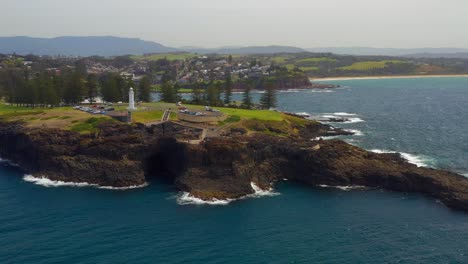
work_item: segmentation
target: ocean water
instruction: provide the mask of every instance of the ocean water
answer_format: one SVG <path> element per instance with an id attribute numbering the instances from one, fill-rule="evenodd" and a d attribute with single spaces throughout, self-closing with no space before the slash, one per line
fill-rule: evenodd
<path id="1" fill-rule="evenodd" d="M 108 190 L 89 186 L 76 187 L 48 182 L 43 187 L 44 181 L 27 182 L 21 169 L 0 161 L 0 263 L 350 263 L 468 263 L 468 214 L 448 209 L 440 203 L 420 195 L 396 193 L 379 190 L 358 190 L 304 187 L 286 182 L 279 184 L 275 190 L 237 201 L 215 205 L 202 205 L 178 192 L 171 186 L 152 181 L 147 187 L 127 190 Z M 346 87 L 341 89 L 326 91 L 312 90 L 283 92 L 279 94 L 279 109 L 294 112 L 305 112 L 316 115 L 346 116 L 352 121 L 338 126 L 360 131 L 360 135 L 343 138 L 368 150 L 402 152 L 414 163 L 468 173 L 468 78 L 416 79 L 333 81 Z"/>

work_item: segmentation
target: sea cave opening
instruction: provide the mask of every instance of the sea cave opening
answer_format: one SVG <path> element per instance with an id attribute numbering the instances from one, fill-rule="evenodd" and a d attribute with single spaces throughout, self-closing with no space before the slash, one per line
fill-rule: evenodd
<path id="1" fill-rule="evenodd" d="M 163 138 L 158 141 L 148 157 L 144 160 L 143 164 L 147 181 L 161 181 L 167 183 L 173 183 L 177 177 L 183 174 L 187 167 L 188 158 L 187 155 L 187 150 L 185 145 L 177 142 L 175 138 Z"/>

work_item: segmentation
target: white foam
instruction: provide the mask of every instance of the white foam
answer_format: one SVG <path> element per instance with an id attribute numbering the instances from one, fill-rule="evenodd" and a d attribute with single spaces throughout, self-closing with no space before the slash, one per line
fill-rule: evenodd
<path id="1" fill-rule="evenodd" d="M 358 115 L 354 113 L 340 112 L 335 112 L 337 113 L 333 113 L 333 115 L 340 116 L 354 116 Z"/>
<path id="2" fill-rule="evenodd" d="M 325 89 L 311 89 L 313 90 L 309 90 L 309 92 L 314 93 L 331 93 L 335 92 L 333 90 Z"/>
<path id="3" fill-rule="evenodd" d="M 98 185 L 84 182 L 80 183 L 74 182 L 68 182 L 51 180 L 47 178 L 43 177 L 35 177 L 31 175 L 25 175 L 22 180 L 46 187 L 66 187 L 64 186 L 71 187 L 98 187 Z"/>
<path id="4" fill-rule="evenodd" d="M 353 133 L 354 136 L 362 136 L 365 134 L 361 131 L 356 129 L 345 129 L 343 130 L 349 132 Z"/>
<path id="5" fill-rule="evenodd" d="M 23 180 L 45 187 L 93 187 L 101 189 L 114 190 L 126 190 L 146 187 L 149 184 L 145 183 L 145 184 L 125 187 L 123 187 L 101 186 L 97 184 L 93 184 L 85 182 L 73 182 L 57 181 L 53 180 L 43 177 L 35 177 L 31 175 L 24 175 Z"/>
<path id="6" fill-rule="evenodd" d="M 461 175 L 468 178 L 468 173 L 462 173 Z"/>
<path id="7" fill-rule="evenodd" d="M 296 115 L 304 117 L 308 117 L 311 115 L 309 113 L 305 112 L 299 112 L 294 114 L 296 114 Z"/>
<path id="8" fill-rule="evenodd" d="M 402 152 L 391 151 L 391 150 L 372 149 L 371 152 L 382 154 L 383 153 L 396 153 L 401 154 L 399 155 L 410 163 L 418 166 L 419 167 L 431 167 L 429 164 L 431 160 L 431 159 L 425 156 L 421 155 L 416 155 L 408 153 Z"/>
<path id="9" fill-rule="evenodd" d="M 367 189 L 367 187 L 363 186 L 356 185 L 340 186 L 336 186 L 322 185 L 318 185 L 319 187 L 324 188 L 333 188 L 338 189 L 343 191 L 360 190 Z"/>
<path id="10" fill-rule="evenodd" d="M 15 163 L 12 162 L 12 161 L 5 159 L 0 158 L 0 164 L 2 163 L 6 163 L 8 166 L 19 167 L 19 165 Z"/>
<path id="11" fill-rule="evenodd" d="M 356 116 L 358 115 L 353 113 L 339 112 L 335 112 L 337 113 L 326 113 L 319 115 L 319 119 L 334 119 L 343 120 L 341 121 L 325 120 L 321 120 L 322 123 L 337 123 L 348 124 L 364 122 L 366 121 L 360 118 Z"/>
<path id="12" fill-rule="evenodd" d="M 274 192 L 272 188 L 270 188 L 266 190 L 264 190 L 259 187 L 253 182 L 251 182 L 251 185 L 252 189 L 256 192 L 253 194 L 248 195 L 245 197 L 250 198 L 257 198 L 269 196 L 275 196 L 280 195 L 280 193 Z"/>
<path id="13" fill-rule="evenodd" d="M 113 190 L 127 190 L 143 188 L 148 186 L 148 183 L 143 183 L 145 184 L 129 186 L 125 187 L 119 187 L 105 186 L 101 186 L 97 187 L 100 189 Z"/>
<path id="14" fill-rule="evenodd" d="M 353 117 L 351 118 L 347 118 L 347 121 L 346 121 L 342 123 L 347 124 L 356 123 L 364 122 L 366 121 L 362 119 L 357 117 Z"/>
<path id="15" fill-rule="evenodd" d="M 208 200 L 204 200 L 196 197 L 187 192 L 182 192 L 181 194 L 177 196 L 177 203 L 181 205 L 226 205 L 233 201 L 233 199 L 229 199 L 223 200 L 212 198 L 214 199 Z"/>
<path id="16" fill-rule="evenodd" d="M 226 205 L 233 201 L 246 199 L 249 198 L 253 198 L 270 197 L 280 195 L 280 193 L 276 192 L 271 188 L 264 190 L 257 186 L 255 183 L 251 182 L 251 186 L 255 193 L 241 197 L 237 199 L 223 199 L 225 200 L 213 198 L 209 200 L 204 200 L 196 197 L 187 192 L 183 192 L 176 196 L 177 203 L 180 205 Z"/>
<path id="17" fill-rule="evenodd" d="M 323 136 L 321 137 L 317 137 L 312 140 L 330 140 L 339 138 L 341 136 Z"/>
<path id="18" fill-rule="evenodd" d="M 305 90 L 303 89 L 288 89 L 284 90 L 280 90 L 277 92 L 282 93 L 297 93 Z"/>

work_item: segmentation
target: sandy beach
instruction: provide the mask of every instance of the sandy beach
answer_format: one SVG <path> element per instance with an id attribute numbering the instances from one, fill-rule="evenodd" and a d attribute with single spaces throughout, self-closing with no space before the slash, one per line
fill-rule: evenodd
<path id="1" fill-rule="evenodd" d="M 460 77 L 468 77 L 468 74 L 461 74 L 459 75 L 413 75 L 391 76 L 372 76 L 350 77 L 337 77 L 315 78 L 311 78 L 311 81 L 328 81 L 347 80 L 364 80 L 385 79 L 402 79 L 423 78 L 439 78 Z"/>

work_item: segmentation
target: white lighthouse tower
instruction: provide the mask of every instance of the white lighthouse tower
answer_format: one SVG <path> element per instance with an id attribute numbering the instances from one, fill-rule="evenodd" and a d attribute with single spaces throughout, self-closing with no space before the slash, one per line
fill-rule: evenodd
<path id="1" fill-rule="evenodd" d="M 131 111 L 136 110 L 135 105 L 134 97 L 134 93 L 133 88 L 130 88 L 129 91 L 129 105 L 128 110 Z"/>

